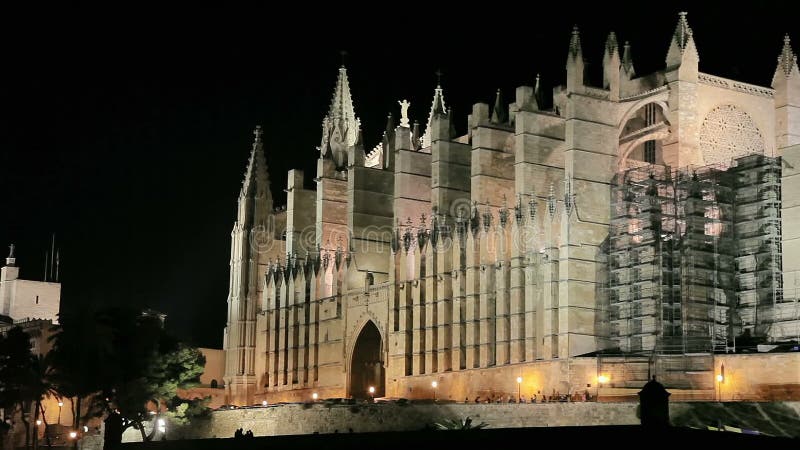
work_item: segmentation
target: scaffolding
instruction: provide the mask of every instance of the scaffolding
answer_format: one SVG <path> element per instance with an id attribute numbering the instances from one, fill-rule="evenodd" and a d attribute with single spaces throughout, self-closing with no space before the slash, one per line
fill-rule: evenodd
<path id="1" fill-rule="evenodd" d="M 609 268 L 608 290 L 610 334 L 624 353 L 649 352 L 656 348 L 656 337 L 661 336 L 664 340 L 680 336 L 681 323 L 678 293 L 675 289 L 674 241 L 668 237 L 673 235 L 677 229 L 674 186 L 671 172 L 665 166 L 645 166 L 626 171 L 612 191 L 612 216 L 607 259 Z"/>
<path id="2" fill-rule="evenodd" d="M 732 169 L 738 176 L 736 194 L 736 227 L 735 232 L 738 244 L 738 251 L 736 257 L 738 310 L 741 323 L 737 335 L 746 332 L 756 336 L 769 336 L 776 321 L 776 312 L 782 302 L 781 275 L 781 245 L 780 188 L 781 168 L 779 159 L 753 155 L 739 159 L 736 167 Z"/>
<path id="3" fill-rule="evenodd" d="M 697 354 L 727 351 L 741 334 L 776 342 L 797 333 L 797 300 L 784 301 L 781 286 L 780 158 L 750 155 L 735 160 L 728 166 L 719 165 L 673 170 L 667 166 L 651 165 L 634 168 L 619 174 L 612 186 L 610 233 L 606 256 L 608 271 L 606 292 L 609 310 L 610 336 L 625 353 Z"/>

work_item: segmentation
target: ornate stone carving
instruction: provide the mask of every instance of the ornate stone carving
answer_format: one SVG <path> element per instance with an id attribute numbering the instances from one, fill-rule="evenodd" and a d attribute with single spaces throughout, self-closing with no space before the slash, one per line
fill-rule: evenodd
<path id="1" fill-rule="evenodd" d="M 721 163 L 725 164 L 730 163 L 731 159 L 737 157 L 752 153 L 764 154 L 765 148 L 763 136 L 749 115 L 744 111 L 732 105 L 721 105 L 711 111 L 705 118 L 701 126 L 699 140 L 705 162 L 707 164 Z"/>

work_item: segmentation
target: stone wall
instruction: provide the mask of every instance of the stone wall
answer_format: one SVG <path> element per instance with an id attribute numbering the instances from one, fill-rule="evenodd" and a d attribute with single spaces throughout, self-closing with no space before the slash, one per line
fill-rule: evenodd
<path id="1" fill-rule="evenodd" d="M 442 420 L 472 418 L 475 425 L 484 422 L 492 428 L 623 425 L 639 424 L 637 413 L 638 403 L 597 403 L 477 404 L 411 404 L 381 403 L 375 404 L 333 405 L 321 403 L 297 404 L 245 409 L 215 411 L 209 419 L 187 427 L 168 426 L 167 436 L 170 440 L 179 439 L 224 438 L 232 437 L 237 429 L 252 430 L 255 436 L 264 436 L 296 434 L 366 432 L 419 430 Z M 758 403 L 673 403 L 669 406 L 672 424 L 699 426 L 716 423 L 717 418 L 727 425 L 746 426 L 776 435 L 796 435 L 800 427 L 800 402 Z M 139 432 L 127 430 L 122 442 L 140 441 Z M 747 423 L 739 423 L 734 410 L 741 412 L 752 410 L 758 414 L 747 414 Z"/>
<path id="2" fill-rule="evenodd" d="M 200 378 L 200 384 L 204 386 L 209 386 L 212 384 L 212 380 L 216 380 L 218 386 L 222 386 L 224 374 L 224 350 L 220 349 L 204 348 L 198 348 L 205 358 L 205 364 L 203 373 Z"/>
<path id="3" fill-rule="evenodd" d="M 437 381 L 436 399 L 461 402 L 476 398 L 515 398 L 519 395 L 528 400 L 535 393 L 540 399 L 542 394 L 551 395 L 556 391 L 561 394 L 570 393 L 580 396 L 585 392 L 592 396 L 601 395 L 601 401 L 635 400 L 637 392 L 646 381 L 648 372 L 648 358 L 639 358 L 635 368 L 631 358 L 616 367 L 605 358 L 601 361 L 594 357 L 579 357 L 562 360 L 554 360 L 504 365 L 482 369 L 472 369 L 408 376 L 389 373 L 386 378 L 386 396 L 394 398 L 419 399 L 434 399 L 432 382 Z M 689 383 L 680 390 L 666 383 L 674 401 L 714 401 L 720 394 L 723 401 L 773 401 L 800 400 L 800 352 L 785 353 L 731 354 L 708 355 L 708 370 L 697 372 L 686 366 L 688 371 L 672 376 Z M 344 386 L 310 386 L 303 389 L 286 390 L 273 393 L 266 398 L 270 403 L 310 401 L 315 391 L 321 399 L 345 396 Z M 725 368 L 725 380 L 717 386 L 715 379 L 723 364 Z M 598 375 L 605 375 L 609 380 L 604 386 L 598 386 Z M 522 377 L 522 383 L 517 384 L 517 377 Z M 257 397 L 258 403 L 265 397 Z"/>
<path id="4" fill-rule="evenodd" d="M 314 404 L 297 404 L 245 409 L 214 411 L 208 421 L 184 428 L 170 427 L 167 434 L 170 439 L 187 439 L 232 437 L 237 428 L 253 431 L 255 436 L 344 432 L 367 432 L 416 430 L 446 419 L 461 419 L 472 417 L 474 425 L 484 421 L 494 428 L 546 426 L 637 424 L 636 403 L 570 403 L 532 404 L 385 404 L 327 405 L 321 402 Z M 123 442 L 140 441 L 139 433 L 127 429 Z"/>

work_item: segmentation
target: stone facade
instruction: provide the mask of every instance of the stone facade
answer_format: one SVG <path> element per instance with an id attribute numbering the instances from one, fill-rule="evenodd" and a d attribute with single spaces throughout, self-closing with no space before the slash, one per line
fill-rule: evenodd
<path id="1" fill-rule="evenodd" d="M 13 320 L 31 320 L 38 319 L 47 320 L 57 324 L 60 307 L 61 284 L 57 282 L 38 281 L 19 279 L 20 269 L 17 265 L 12 244 L 9 256 L 6 260 L 6 265 L 0 269 L 0 314 L 9 317 Z"/>
<path id="2" fill-rule="evenodd" d="M 800 154 L 800 75 L 787 37 L 771 90 L 699 72 L 699 56 L 685 14 L 681 14 L 662 71 L 637 77 L 627 42 L 621 52 L 613 32 L 605 45 L 603 87 L 587 86 L 579 30 L 571 34 L 566 65 L 566 84 L 552 89 L 552 108 L 546 110 L 543 87 L 519 86 L 510 105 L 498 94 L 494 106 L 475 104 L 468 118 L 468 134 L 459 137 L 452 131 L 455 118 L 446 107 L 443 88 L 437 85 L 425 130 L 410 124 L 403 101 L 399 127 L 390 115 L 382 141 L 366 153 L 345 68 L 340 68 L 330 110 L 323 122 L 315 189 L 305 188 L 301 171 L 289 173 L 287 209 L 274 214 L 259 128 L 239 199 L 237 221 L 232 232 L 231 279 L 225 335 L 227 402 L 239 404 L 318 397 L 417 397 L 430 395 L 430 382 L 443 377 L 439 395 L 455 399 L 481 395 L 481 376 L 513 383 L 517 376 L 541 377 L 541 389 L 574 392 L 597 383 L 599 359 L 586 363 L 579 356 L 615 347 L 607 329 L 608 309 L 603 297 L 607 267 L 603 255 L 611 219 L 611 181 L 622 171 L 651 164 L 682 168 L 731 163 L 732 158 L 757 153 L 790 161 Z M 783 170 L 783 230 L 798 229 L 800 191 L 791 168 Z M 784 286 L 798 286 L 800 248 L 795 230 L 783 234 Z M 797 290 L 785 289 L 786 311 L 797 310 Z M 789 321 L 783 337 L 791 337 L 800 320 Z"/>

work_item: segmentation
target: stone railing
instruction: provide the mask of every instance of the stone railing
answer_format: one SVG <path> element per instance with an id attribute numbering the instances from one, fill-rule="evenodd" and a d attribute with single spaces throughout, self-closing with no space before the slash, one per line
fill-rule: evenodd
<path id="1" fill-rule="evenodd" d="M 647 97 L 660 92 L 667 90 L 668 87 L 666 86 L 661 86 L 656 88 L 641 92 L 625 97 L 620 97 L 620 102 L 627 101 L 632 101 Z"/>
<path id="2" fill-rule="evenodd" d="M 741 92 L 752 95 L 770 98 L 773 98 L 774 94 L 774 90 L 769 88 L 759 86 L 727 79 L 703 73 L 698 73 L 698 81 L 703 84 Z"/>

